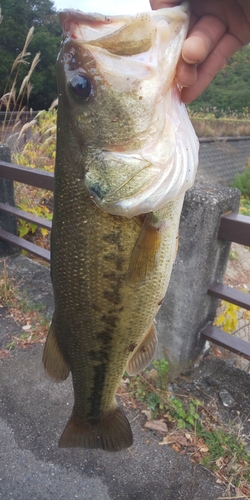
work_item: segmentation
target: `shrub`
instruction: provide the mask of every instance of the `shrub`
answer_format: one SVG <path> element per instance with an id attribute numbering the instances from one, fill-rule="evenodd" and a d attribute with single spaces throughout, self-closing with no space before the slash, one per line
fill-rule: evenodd
<path id="1" fill-rule="evenodd" d="M 234 184 L 233 182 L 233 187 L 235 187 L 239 189 L 244 197 L 246 198 L 250 198 L 250 163 L 249 161 L 248 166 L 245 171 L 241 174 L 236 174 Z"/>

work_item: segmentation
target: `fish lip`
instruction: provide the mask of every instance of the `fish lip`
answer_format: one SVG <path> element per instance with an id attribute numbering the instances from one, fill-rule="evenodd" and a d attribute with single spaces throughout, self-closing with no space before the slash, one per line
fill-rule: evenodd
<path id="1" fill-rule="evenodd" d="M 65 9 L 60 11 L 58 15 L 60 24 L 62 25 L 63 35 L 65 37 L 70 37 L 71 39 L 70 32 L 70 24 L 73 22 L 77 24 L 84 24 L 95 27 L 102 24 L 112 24 L 114 16 L 106 16 L 101 14 L 95 13 L 85 13 L 79 10 L 71 9 Z M 125 16 L 120 16 L 123 17 Z"/>
<path id="2" fill-rule="evenodd" d="M 62 9 L 58 14 L 59 21 L 62 26 L 64 36 L 69 34 L 68 24 L 72 22 L 86 24 L 90 26 L 97 26 L 103 24 L 111 24 L 115 21 L 121 21 L 127 22 L 129 18 L 136 16 L 131 15 L 105 15 L 97 13 L 87 13 L 80 10 L 74 9 Z M 175 11 L 182 10 L 186 14 L 190 13 L 189 8 L 189 2 L 185 0 L 181 4 L 172 7 L 168 7 L 156 10 L 149 11 L 153 17 L 157 17 L 161 11 Z M 142 14 L 142 12 L 137 14 L 138 15 Z"/>
<path id="3" fill-rule="evenodd" d="M 73 21 L 77 23 L 81 22 L 85 24 L 92 25 L 105 24 L 112 23 L 114 19 L 126 19 L 130 16 L 108 16 L 96 13 L 86 13 L 79 10 L 73 9 L 65 9 L 60 11 L 58 15 L 60 24 L 62 25 L 64 32 L 67 31 L 66 27 L 67 23 Z"/>

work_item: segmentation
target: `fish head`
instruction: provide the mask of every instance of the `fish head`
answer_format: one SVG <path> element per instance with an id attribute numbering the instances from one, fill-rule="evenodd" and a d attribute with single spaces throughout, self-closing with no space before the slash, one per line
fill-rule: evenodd
<path id="1" fill-rule="evenodd" d="M 143 13 L 133 16 L 106 16 L 99 14 L 88 14 L 72 10 L 62 11 L 59 16 L 64 36 L 58 59 L 59 118 L 73 131 L 83 158 L 85 184 L 98 206 L 109 213 L 131 217 L 160 207 L 157 203 L 153 206 L 150 199 L 153 184 L 158 184 L 169 158 L 173 158 L 176 148 L 176 134 L 172 125 L 170 112 L 176 67 L 187 31 L 189 19 L 188 3 L 184 3 L 180 6 Z"/>

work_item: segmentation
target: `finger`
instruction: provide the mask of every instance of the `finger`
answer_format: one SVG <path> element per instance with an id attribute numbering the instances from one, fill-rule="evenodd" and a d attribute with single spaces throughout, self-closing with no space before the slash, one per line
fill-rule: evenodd
<path id="1" fill-rule="evenodd" d="M 195 25 L 189 34 L 183 45 L 182 56 L 185 61 L 190 64 L 199 64 L 205 60 L 209 54 L 218 43 L 227 29 L 223 22 L 214 16 L 208 15 L 202 17 Z"/>
<path id="2" fill-rule="evenodd" d="M 175 81 L 181 86 L 185 87 L 189 87 L 195 83 L 197 79 L 197 66 L 195 65 L 191 65 L 187 63 L 181 58 L 177 66 L 176 73 Z"/>
<path id="3" fill-rule="evenodd" d="M 220 71 L 227 61 L 236 51 L 240 49 L 242 45 L 239 40 L 230 34 L 226 33 L 215 48 L 207 58 L 197 69 L 197 79 L 195 83 L 188 88 L 184 88 L 182 91 L 182 102 L 187 103 L 197 98 L 205 89 L 213 79 L 218 72 Z"/>

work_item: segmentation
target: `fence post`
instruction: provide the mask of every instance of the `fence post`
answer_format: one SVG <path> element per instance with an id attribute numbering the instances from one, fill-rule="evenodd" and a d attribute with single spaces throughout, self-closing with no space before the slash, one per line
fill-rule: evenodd
<path id="1" fill-rule="evenodd" d="M 13 181 L 5 179 L 0 178 L 0 202 L 9 204 L 15 207 L 14 196 L 14 188 Z M 16 218 L 12 216 L 2 212 L 0 212 L 0 228 L 1 228 L 14 234 L 17 235 L 17 225 Z M 19 252 L 18 251 L 17 248 L 2 240 L 0 240 L 0 257 Z M 0 144 L 0 161 L 11 162 L 10 149 L 6 146 Z"/>
<path id="2" fill-rule="evenodd" d="M 215 281 L 222 281 L 226 268 L 230 247 L 230 243 L 217 238 L 221 215 L 229 211 L 238 212 L 240 193 L 237 189 L 230 188 L 217 184 L 196 182 L 193 188 L 189 190 L 186 194 L 180 222 L 178 255 L 174 266 L 168 290 L 162 306 L 156 318 L 159 344 L 156 356 L 159 359 L 163 357 L 169 359 L 173 370 L 180 371 L 188 366 L 201 352 L 205 341 L 200 339 L 199 333 L 206 324 L 214 319 L 218 299 L 207 295 L 208 286 Z"/>

